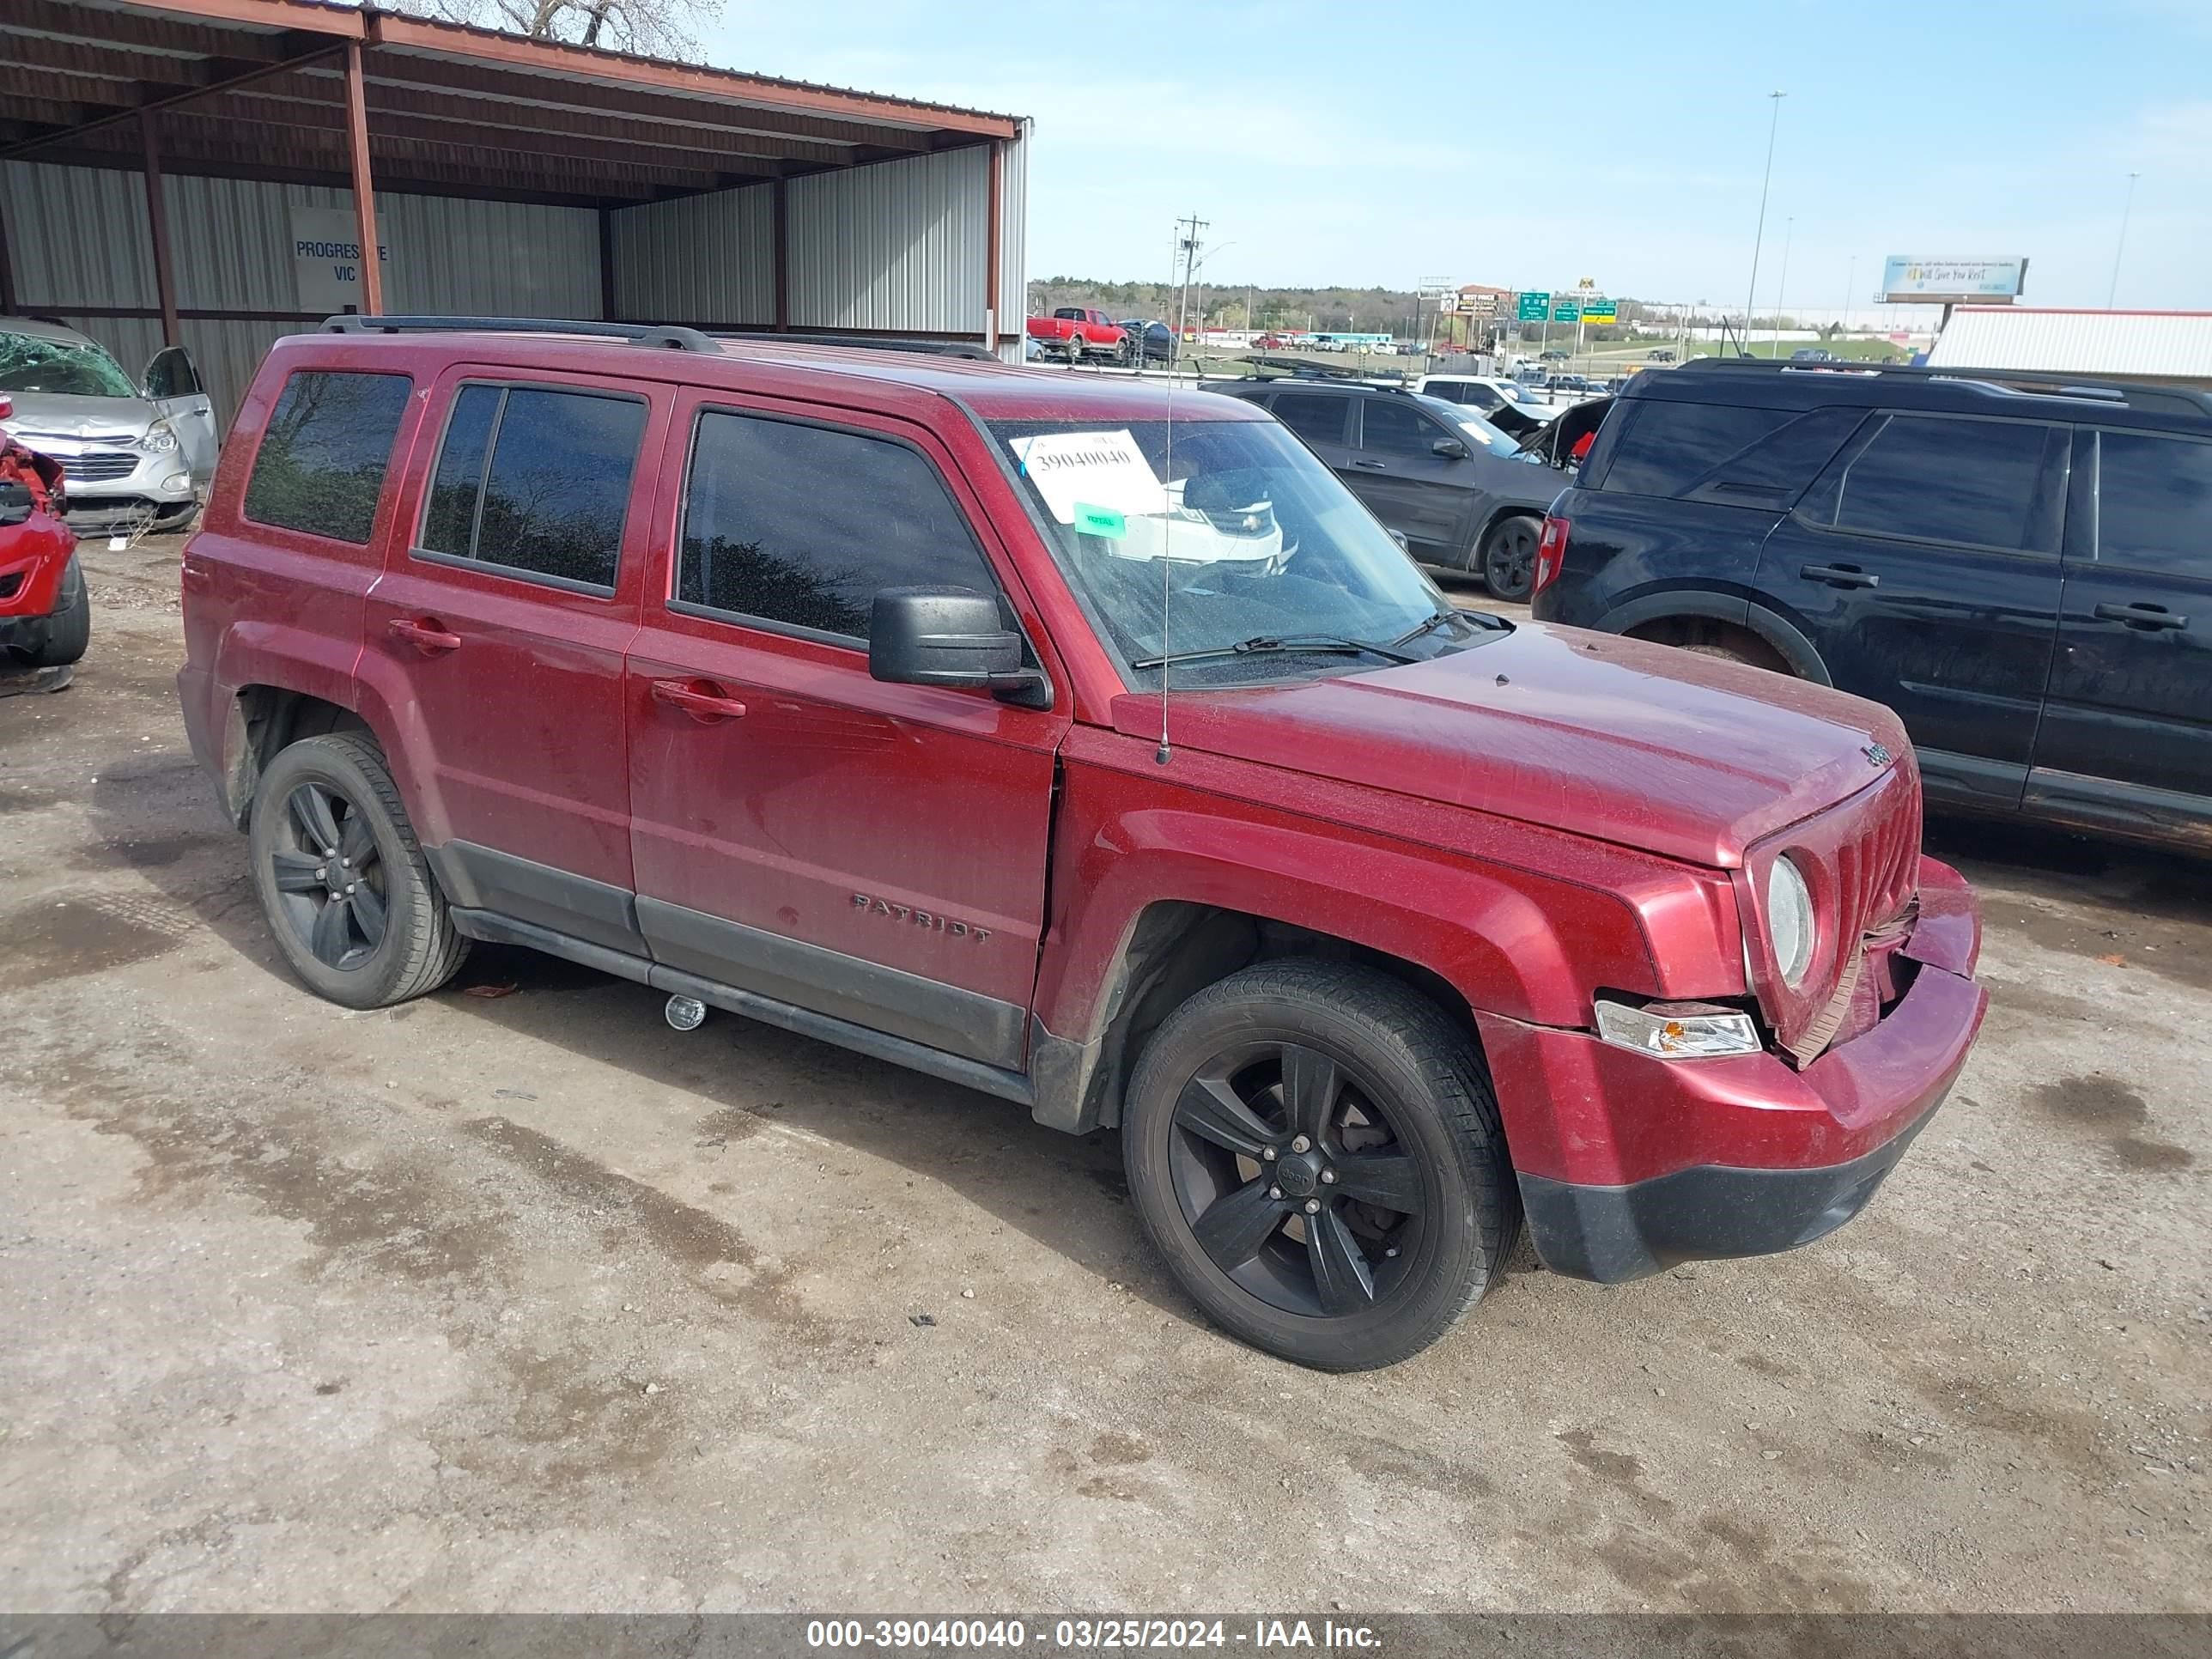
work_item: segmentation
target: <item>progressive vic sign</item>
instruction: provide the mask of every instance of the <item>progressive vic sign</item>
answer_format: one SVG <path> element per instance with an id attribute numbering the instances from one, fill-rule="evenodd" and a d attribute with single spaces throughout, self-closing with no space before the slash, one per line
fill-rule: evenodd
<path id="1" fill-rule="evenodd" d="M 300 307 L 304 311 L 333 313 L 352 307 L 358 310 L 362 305 L 361 254 L 356 216 L 351 209 L 294 208 L 290 210 L 292 260 Z M 380 220 L 378 258 L 386 274 L 390 270 L 391 250 L 383 225 Z"/>

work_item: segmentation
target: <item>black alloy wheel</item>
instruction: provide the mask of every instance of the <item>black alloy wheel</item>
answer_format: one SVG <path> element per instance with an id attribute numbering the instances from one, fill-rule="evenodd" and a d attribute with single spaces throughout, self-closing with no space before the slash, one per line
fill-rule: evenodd
<path id="1" fill-rule="evenodd" d="M 343 971 L 358 967 L 381 945 L 388 926 L 386 878 L 370 823 L 358 805 L 328 782 L 305 779 L 290 790 L 284 801 L 281 820 L 273 827 L 269 860 L 281 913 L 300 944 L 328 969 Z"/>
<path id="2" fill-rule="evenodd" d="M 1419 1241 L 1424 1200 L 1421 1170 L 1376 1100 L 1382 1091 L 1326 1053 L 1300 1044 L 1272 1041 L 1226 1051 L 1186 1082 L 1176 1103 L 1170 1164 L 1177 1200 L 1198 1243 L 1219 1270 L 1268 1305 L 1293 1315 L 1341 1316 L 1364 1311 L 1395 1294 Z"/>
<path id="3" fill-rule="evenodd" d="M 1409 986 L 1371 966 L 1320 958 L 1285 958 L 1249 966 L 1191 995 L 1149 1037 L 1124 1093 L 1121 1138 L 1132 1195 L 1148 1233 L 1182 1287 L 1227 1332 L 1267 1351 L 1319 1369 L 1350 1371 L 1395 1363 L 1437 1340 L 1480 1296 L 1510 1251 L 1519 1224 L 1519 1200 L 1487 1073 L 1470 1028 Z"/>
<path id="4" fill-rule="evenodd" d="M 438 988 L 456 973 L 469 948 L 439 890 L 380 749 L 368 732 L 339 731 L 301 739 L 282 749 L 261 774 L 251 811 L 249 841 L 254 886 L 276 941 L 293 971 L 316 994 L 349 1008 L 386 1008 Z"/>
<path id="5" fill-rule="evenodd" d="M 1536 520 L 1519 514 L 1503 520 L 1492 530 L 1483 543 L 1480 574 L 1495 597 L 1514 603 L 1528 599 L 1534 585 L 1535 563 L 1540 540 L 1540 529 Z"/>

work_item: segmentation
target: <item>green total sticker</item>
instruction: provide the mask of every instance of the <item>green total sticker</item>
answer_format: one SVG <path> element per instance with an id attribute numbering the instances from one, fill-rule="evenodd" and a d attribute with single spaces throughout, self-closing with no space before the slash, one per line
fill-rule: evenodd
<path id="1" fill-rule="evenodd" d="M 1127 520 L 1124 514 L 1112 509 L 1077 502 L 1073 505 L 1073 526 L 1079 532 L 1116 539 L 1126 538 L 1128 533 Z"/>

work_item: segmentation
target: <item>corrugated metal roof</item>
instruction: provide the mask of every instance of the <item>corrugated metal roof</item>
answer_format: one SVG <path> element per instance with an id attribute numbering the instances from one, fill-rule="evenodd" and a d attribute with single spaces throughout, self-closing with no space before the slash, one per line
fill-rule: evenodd
<path id="1" fill-rule="evenodd" d="M 2212 380 L 2212 312 L 2157 312 L 1960 306 L 1931 349 L 1928 362 L 1934 367 L 1995 368 Z"/>

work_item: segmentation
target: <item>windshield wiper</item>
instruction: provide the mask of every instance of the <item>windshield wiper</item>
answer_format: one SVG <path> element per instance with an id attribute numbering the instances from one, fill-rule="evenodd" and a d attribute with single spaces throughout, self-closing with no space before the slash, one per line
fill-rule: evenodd
<path id="1" fill-rule="evenodd" d="M 1371 654 L 1401 665 L 1419 660 L 1386 645 L 1322 634 L 1282 636 L 1259 635 L 1229 646 L 1180 652 L 1136 661 L 1130 665 L 1135 670 L 1147 670 L 1180 663 L 1279 652 L 1311 652 L 1350 654 Z"/>

